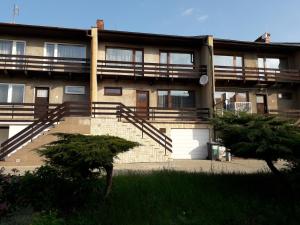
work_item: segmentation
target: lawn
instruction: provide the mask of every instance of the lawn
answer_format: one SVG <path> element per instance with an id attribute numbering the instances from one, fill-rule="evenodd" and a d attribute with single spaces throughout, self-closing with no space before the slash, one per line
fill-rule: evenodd
<path id="1" fill-rule="evenodd" d="M 137 173 L 121 174 L 114 177 L 114 185 L 110 196 L 104 202 L 95 195 L 86 201 L 88 206 L 76 212 L 65 216 L 59 215 L 57 216 L 64 218 L 56 223 L 33 223 L 37 225 L 49 224 L 88 225 L 178 225 L 184 224 L 202 225 L 259 225 L 263 224 L 268 225 L 277 225 L 298 224 L 300 218 L 296 218 L 300 211 L 300 204 L 297 203 L 295 215 L 290 209 L 290 205 L 285 192 L 272 174 L 216 174 L 192 173 L 169 171 L 159 171 L 145 174 Z M 20 211 L 12 218 L 3 220 L 0 224 L 10 224 L 27 225 L 31 222 L 32 212 L 28 210 L 26 211 Z M 300 202 L 299 196 L 296 196 L 296 202 Z"/>

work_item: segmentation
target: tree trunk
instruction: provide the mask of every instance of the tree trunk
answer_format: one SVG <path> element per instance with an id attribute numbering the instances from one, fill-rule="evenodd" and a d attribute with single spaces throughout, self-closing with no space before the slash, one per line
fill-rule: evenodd
<path id="1" fill-rule="evenodd" d="M 282 173 L 275 167 L 272 161 L 273 160 L 265 160 L 268 166 L 273 173 L 278 176 L 282 178 L 283 177 L 284 177 Z"/>
<path id="2" fill-rule="evenodd" d="M 284 189 L 285 189 L 284 192 L 289 200 L 289 201 L 291 205 L 291 212 L 292 216 L 295 215 L 296 211 L 296 204 L 294 196 L 295 196 L 294 190 L 291 184 L 286 176 L 277 169 L 274 165 L 272 160 L 266 159 L 268 160 L 265 160 L 268 166 L 273 173 L 274 174 L 279 178 L 279 182 L 282 184 Z"/>
<path id="3" fill-rule="evenodd" d="M 106 181 L 105 196 L 104 196 L 105 198 L 108 197 L 108 196 L 111 191 L 112 186 L 113 170 L 113 165 L 108 165 L 110 166 L 105 166 L 104 168 L 106 172 Z"/>

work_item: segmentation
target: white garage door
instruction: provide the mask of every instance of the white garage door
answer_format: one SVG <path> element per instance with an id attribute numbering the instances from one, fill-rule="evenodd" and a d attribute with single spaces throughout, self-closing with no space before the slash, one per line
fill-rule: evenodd
<path id="1" fill-rule="evenodd" d="M 207 150 L 207 143 L 209 140 L 209 129 L 171 129 L 172 147 L 173 152 L 172 155 L 173 159 L 206 159 L 207 155 L 208 155 Z"/>

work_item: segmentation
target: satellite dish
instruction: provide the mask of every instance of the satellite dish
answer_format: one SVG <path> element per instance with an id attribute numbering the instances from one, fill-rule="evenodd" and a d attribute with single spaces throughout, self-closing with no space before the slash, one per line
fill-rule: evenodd
<path id="1" fill-rule="evenodd" d="M 204 86 L 205 85 L 208 83 L 208 76 L 207 75 L 203 75 L 201 76 L 199 81 L 200 85 Z"/>

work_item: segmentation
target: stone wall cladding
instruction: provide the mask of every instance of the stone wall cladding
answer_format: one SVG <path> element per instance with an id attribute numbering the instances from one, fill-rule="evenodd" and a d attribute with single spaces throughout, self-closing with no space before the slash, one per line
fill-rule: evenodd
<path id="1" fill-rule="evenodd" d="M 169 151 L 165 151 L 164 147 L 157 143 L 147 135 L 145 133 L 142 138 L 142 132 L 140 130 L 130 123 L 118 122 L 117 118 L 107 117 L 103 118 L 91 118 L 91 134 L 96 135 L 106 135 L 117 136 L 128 140 L 137 142 L 142 145 L 127 152 L 118 155 L 118 157 L 115 161 L 115 163 L 124 163 L 147 162 L 165 162 L 171 160 L 171 154 Z"/>

